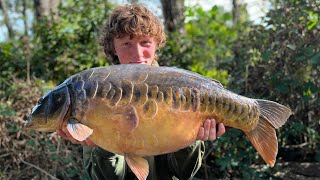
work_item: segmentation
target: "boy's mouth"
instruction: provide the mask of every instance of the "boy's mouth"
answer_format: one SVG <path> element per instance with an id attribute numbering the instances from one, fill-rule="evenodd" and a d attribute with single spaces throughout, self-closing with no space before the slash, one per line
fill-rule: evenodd
<path id="1" fill-rule="evenodd" d="M 130 62 L 130 64 L 147 64 L 147 62 L 145 61 L 133 61 L 135 62 Z"/>

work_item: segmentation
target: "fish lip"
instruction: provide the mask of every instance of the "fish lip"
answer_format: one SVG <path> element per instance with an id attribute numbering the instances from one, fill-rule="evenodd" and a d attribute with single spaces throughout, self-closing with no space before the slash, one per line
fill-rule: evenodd
<path id="1" fill-rule="evenodd" d="M 25 124 L 24 125 L 25 128 L 30 128 L 31 127 L 33 123 L 32 124 L 32 119 L 31 115 L 29 115 L 26 120 Z"/>

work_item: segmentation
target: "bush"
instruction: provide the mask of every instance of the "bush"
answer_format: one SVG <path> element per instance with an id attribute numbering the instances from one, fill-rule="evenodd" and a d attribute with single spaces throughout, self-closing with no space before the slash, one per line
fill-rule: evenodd
<path id="1" fill-rule="evenodd" d="M 319 150 L 318 143 L 320 139 L 319 130 L 320 108 L 320 51 L 319 47 L 320 41 L 320 26 L 317 13 L 317 8 L 306 1 L 300 1 L 292 0 L 290 1 L 283 1 L 283 4 L 275 9 L 270 11 L 264 19 L 263 25 L 252 26 L 250 32 L 246 35 L 240 36 L 234 47 L 234 52 L 235 56 L 233 60 L 225 64 L 231 77 L 229 87 L 239 93 L 251 97 L 273 100 L 290 107 L 293 111 L 294 115 L 290 117 L 287 123 L 277 131 L 279 144 L 279 152 L 278 159 L 288 161 L 303 161 L 314 162 L 319 160 Z M 250 164 L 241 164 L 241 167 L 248 167 Z M 245 150 L 240 150 L 237 154 L 243 154 Z M 222 154 L 228 148 L 217 154 Z M 234 154 L 233 159 L 238 155 Z M 239 142 L 239 138 L 234 140 Z M 217 161 L 215 164 L 220 165 Z"/>
<path id="2" fill-rule="evenodd" d="M 73 178 L 80 179 L 83 172 L 82 161 L 82 150 L 81 146 L 75 146 L 68 142 L 63 140 L 55 133 L 42 133 L 34 131 L 27 131 L 24 127 L 26 116 L 31 112 L 31 108 L 44 93 L 48 88 L 52 88 L 53 84 L 46 84 L 42 81 L 32 81 L 31 85 L 21 80 L 15 80 L 12 84 L 11 88 L 7 94 L 6 98 L 0 99 L 0 155 L 1 153 L 0 164 L 4 165 L 0 167 L 0 179 L 43 179 L 49 176 L 52 176 L 63 179 L 69 179 Z M 5 92 L 0 91 L 0 95 Z"/>

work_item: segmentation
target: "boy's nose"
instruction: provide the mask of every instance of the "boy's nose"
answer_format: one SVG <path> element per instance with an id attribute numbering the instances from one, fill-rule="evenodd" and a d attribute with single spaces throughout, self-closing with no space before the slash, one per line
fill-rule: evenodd
<path id="1" fill-rule="evenodd" d="M 143 47 L 142 47 L 138 44 L 134 46 L 133 51 L 133 55 L 137 57 L 142 57 L 143 55 Z"/>

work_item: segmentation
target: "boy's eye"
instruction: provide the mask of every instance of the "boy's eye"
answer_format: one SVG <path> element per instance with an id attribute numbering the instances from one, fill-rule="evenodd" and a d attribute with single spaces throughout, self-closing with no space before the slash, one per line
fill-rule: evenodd
<path id="1" fill-rule="evenodd" d="M 149 41 L 142 41 L 141 44 L 144 45 L 150 45 L 152 43 Z"/>
<path id="2" fill-rule="evenodd" d="M 125 43 L 123 43 L 123 46 L 130 46 L 132 44 L 128 42 Z"/>

